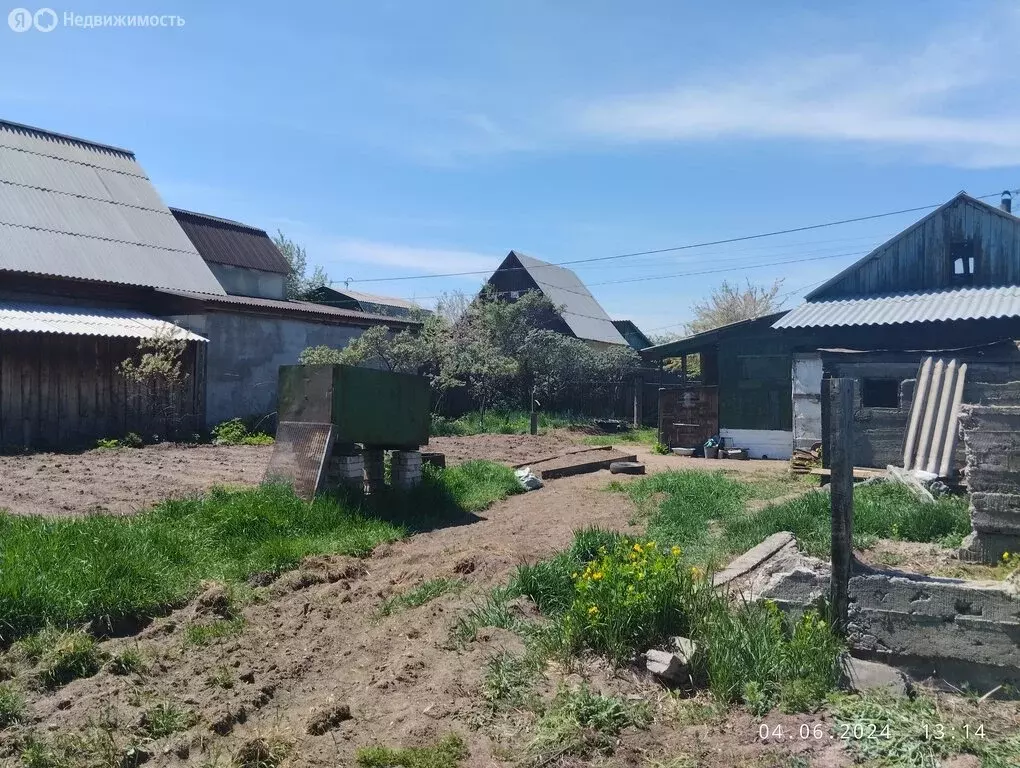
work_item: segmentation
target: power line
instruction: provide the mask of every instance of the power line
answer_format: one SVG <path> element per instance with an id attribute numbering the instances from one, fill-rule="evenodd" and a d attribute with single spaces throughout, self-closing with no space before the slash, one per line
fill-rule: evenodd
<path id="1" fill-rule="evenodd" d="M 830 227 L 867 221 L 937 208 L 945 204 L 944 202 L 919 206 L 881 213 L 768 232 L 657 249 L 549 263 L 547 266 L 554 267 L 585 263 L 594 263 L 648 255 L 652 255 L 747 241 L 820 229 Z M 371 282 L 387 282 L 420 279 L 429 279 L 491 274 L 490 270 L 478 270 L 449 273 L 416 275 L 397 277 L 368 278 L 351 281 L 360 283 Z M 996 192 L 978 196 L 977 199 L 991 198 L 1002 193 Z M 503 271 L 515 271 L 522 268 L 510 268 Z"/>

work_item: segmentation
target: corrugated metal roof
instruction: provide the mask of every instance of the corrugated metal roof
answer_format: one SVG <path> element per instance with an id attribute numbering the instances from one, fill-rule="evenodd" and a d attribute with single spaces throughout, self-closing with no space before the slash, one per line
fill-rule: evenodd
<path id="1" fill-rule="evenodd" d="M 161 335 L 168 335 L 176 339 L 206 342 L 205 338 L 168 322 L 143 313 L 124 310 L 41 304 L 37 303 L 0 301 L 0 332 L 29 332 L 92 336 L 142 338 L 151 338 Z"/>
<path id="2" fill-rule="evenodd" d="M 420 324 L 416 322 L 390 316 L 377 315 L 305 301 L 293 300 L 278 300 L 234 295 L 212 296 L 202 293 L 160 289 L 159 293 L 197 300 L 213 306 L 233 307 L 239 310 L 248 309 L 258 311 L 320 317 L 326 319 L 347 320 L 356 325 L 389 325 L 405 327 Z"/>
<path id="3" fill-rule="evenodd" d="M 411 301 L 402 298 L 376 295 L 344 288 L 345 289 L 330 289 L 336 291 L 341 294 L 348 296 L 360 302 L 366 302 L 414 310 L 415 309 L 421 309 L 418 305 Z"/>
<path id="4" fill-rule="evenodd" d="M 1020 317 L 1020 285 L 988 288 L 967 288 L 948 291 L 926 292 L 820 302 L 808 302 L 797 307 L 773 325 L 775 329 L 793 328 L 878 325 Z"/>
<path id="5" fill-rule="evenodd" d="M 745 320 L 738 321 L 669 342 L 645 348 L 641 352 L 642 356 L 648 359 L 663 359 L 692 353 L 715 346 L 724 337 L 752 330 L 759 330 L 763 326 L 775 328 L 774 323 L 787 314 L 787 309 L 779 312 Z"/>
<path id="6" fill-rule="evenodd" d="M 131 154 L 121 150 L 0 120 L 0 270 L 223 294 L 223 290 Z"/>
<path id="7" fill-rule="evenodd" d="M 584 284 L 572 270 L 536 259 L 515 251 L 511 251 L 545 295 L 555 306 L 562 307 L 561 316 L 577 338 L 613 344 L 628 345 L 626 340 L 615 327 L 611 319 Z"/>
<path id="8" fill-rule="evenodd" d="M 172 214 L 191 242 L 206 261 L 221 264 L 282 274 L 290 274 L 290 265 L 265 231 L 238 222 L 171 207 Z"/>

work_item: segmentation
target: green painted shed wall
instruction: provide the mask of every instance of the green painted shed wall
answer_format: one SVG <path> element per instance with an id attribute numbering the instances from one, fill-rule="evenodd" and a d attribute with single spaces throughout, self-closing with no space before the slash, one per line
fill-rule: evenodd
<path id="1" fill-rule="evenodd" d="M 718 344 L 719 420 L 721 429 L 792 430 L 792 345 L 780 335 L 766 329 L 764 333 L 721 339 Z"/>

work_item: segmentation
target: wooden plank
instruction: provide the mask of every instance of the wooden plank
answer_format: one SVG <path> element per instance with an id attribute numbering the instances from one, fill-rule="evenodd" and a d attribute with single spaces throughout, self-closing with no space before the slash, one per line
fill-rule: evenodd
<path id="1" fill-rule="evenodd" d="M 865 467 L 853 467 L 853 478 L 861 480 L 885 476 L 885 470 Z M 826 468 L 810 468 L 807 473 L 825 478 L 831 477 L 831 470 Z"/>
<path id="2" fill-rule="evenodd" d="M 854 397 L 854 379 L 826 379 L 823 383 L 824 398 L 829 408 L 829 431 L 826 452 L 830 457 L 831 479 L 830 485 L 831 529 L 832 536 L 830 594 L 831 620 L 835 631 L 845 635 L 847 628 L 849 604 L 849 582 L 854 566 L 854 557 L 852 547 L 853 513 L 853 464 L 852 460 Z"/>
<path id="3" fill-rule="evenodd" d="M 560 467 L 553 467 L 535 472 L 541 479 L 547 480 L 565 477 L 608 469 L 613 462 L 626 461 L 632 462 L 637 461 L 637 456 L 614 452 L 615 455 L 609 457 L 596 459 L 589 458 L 581 459 L 573 463 Z"/>
<path id="4" fill-rule="evenodd" d="M 518 464 L 513 465 L 513 469 L 517 469 L 551 461 L 573 455 L 586 453 L 594 451 L 606 451 L 613 450 L 613 446 L 608 445 L 604 446 L 593 446 L 570 450 L 553 455 L 548 456 Z"/>

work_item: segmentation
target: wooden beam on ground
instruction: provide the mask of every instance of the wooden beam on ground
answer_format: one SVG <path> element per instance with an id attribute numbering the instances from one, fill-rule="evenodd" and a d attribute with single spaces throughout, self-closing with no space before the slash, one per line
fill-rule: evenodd
<path id="1" fill-rule="evenodd" d="M 849 582 L 854 566 L 852 546 L 853 514 L 853 462 L 852 457 L 854 398 L 854 380 L 849 378 L 835 379 L 823 379 L 823 399 L 829 411 L 827 441 L 824 454 L 829 457 L 830 477 L 831 531 L 832 535 L 830 593 L 831 621 L 836 632 L 845 635 L 847 630 L 849 605 Z"/>
<path id="2" fill-rule="evenodd" d="M 595 451 L 608 451 L 613 450 L 613 446 L 609 445 L 603 446 L 591 446 L 575 449 L 513 465 L 512 468 L 518 469 L 563 458 L 568 456 Z"/>
<path id="3" fill-rule="evenodd" d="M 555 479 L 607 469 L 615 462 L 632 462 L 637 461 L 637 455 L 628 455 L 618 451 L 613 451 L 608 455 L 578 457 L 571 461 L 566 458 L 561 465 L 534 470 L 542 480 Z"/>

